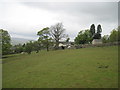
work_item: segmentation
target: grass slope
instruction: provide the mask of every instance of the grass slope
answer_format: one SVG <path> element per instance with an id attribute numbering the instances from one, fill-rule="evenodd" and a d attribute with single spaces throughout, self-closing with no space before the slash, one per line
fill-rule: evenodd
<path id="1" fill-rule="evenodd" d="M 110 47 L 102 47 L 92 48 L 88 48 L 73 50 L 62 50 L 46 52 L 47 51 L 42 51 L 39 53 L 33 53 L 30 55 L 27 54 L 23 55 L 18 54 L 13 56 L 13 55 L 8 56 L 8 58 L 3 59 L 3 88 L 52 88 L 113 88 L 118 87 L 118 47 L 114 46 Z M 99 68 L 100 65 L 109 65 L 109 67 L 107 68 Z"/>

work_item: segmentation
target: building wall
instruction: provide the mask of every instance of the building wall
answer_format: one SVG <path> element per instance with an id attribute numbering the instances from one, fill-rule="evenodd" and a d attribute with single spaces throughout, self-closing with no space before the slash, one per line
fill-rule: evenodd
<path id="1" fill-rule="evenodd" d="M 100 39 L 94 39 L 92 42 L 92 44 L 95 44 L 93 45 L 98 44 L 102 44 L 102 40 Z"/>

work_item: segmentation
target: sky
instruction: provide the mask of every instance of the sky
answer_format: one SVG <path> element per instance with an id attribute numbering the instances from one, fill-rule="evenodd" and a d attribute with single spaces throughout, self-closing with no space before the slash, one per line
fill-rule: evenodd
<path id="1" fill-rule="evenodd" d="M 83 0 L 55 0 L 43 0 L 25 0 L 1 0 L 0 3 L 0 12 L 2 12 L 0 15 L 0 29 L 3 29 L 8 31 L 11 37 L 28 39 L 35 40 L 37 40 L 38 39 L 37 32 L 45 27 L 51 27 L 49 26 L 54 25 L 57 23 L 62 22 L 66 30 L 65 33 L 69 35 L 71 41 L 75 40 L 74 39 L 77 35 L 79 31 L 89 29 L 91 25 L 91 24 L 95 24 L 97 30 L 97 25 L 100 24 L 101 24 L 102 28 L 102 36 L 105 35 L 109 35 L 112 30 L 118 27 L 118 0 L 109 0 L 111 2 L 108 2 L 108 0 L 89 0 L 84 0 L 84 3 Z"/>

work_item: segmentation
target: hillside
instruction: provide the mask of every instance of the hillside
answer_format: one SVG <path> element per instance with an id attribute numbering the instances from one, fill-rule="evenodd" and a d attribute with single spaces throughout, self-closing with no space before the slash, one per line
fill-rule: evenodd
<path id="1" fill-rule="evenodd" d="M 4 58 L 2 66 L 3 66 L 3 88 L 117 88 L 118 86 L 118 47 L 116 46 L 112 46 L 110 47 L 102 47 L 90 48 L 76 49 L 68 50 L 48 51 L 50 52 L 45 51 L 41 51 L 38 53 L 33 52 L 31 55 L 25 54 L 8 55 L 8 58 Z"/>
<path id="2" fill-rule="evenodd" d="M 29 41 L 30 41 L 30 39 L 18 38 L 11 38 L 11 41 L 12 45 L 23 44 Z"/>

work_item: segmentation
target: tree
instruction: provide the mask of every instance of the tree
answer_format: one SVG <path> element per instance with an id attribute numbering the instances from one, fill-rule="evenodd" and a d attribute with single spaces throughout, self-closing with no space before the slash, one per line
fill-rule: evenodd
<path id="1" fill-rule="evenodd" d="M 102 29 L 100 23 L 97 27 L 97 33 L 95 33 L 95 25 L 93 23 L 90 28 L 90 31 L 92 35 L 93 39 L 101 39 L 101 35 Z"/>
<path id="2" fill-rule="evenodd" d="M 97 33 L 95 33 L 93 37 L 93 39 L 101 39 L 101 34 Z"/>
<path id="3" fill-rule="evenodd" d="M 2 47 L 2 55 L 9 54 L 11 50 L 12 49 L 10 49 L 12 45 L 11 44 L 11 38 L 8 32 L 8 31 L 1 29 L 0 30 L 0 43 Z"/>
<path id="4" fill-rule="evenodd" d="M 102 29 L 100 23 L 97 27 L 97 32 L 99 35 L 102 31 Z"/>
<path id="5" fill-rule="evenodd" d="M 37 52 L 36 53 L 40 52 L 38 51 L 41 50 L 41 43 L 37 42 L 39 41 L 34 41 L 33 44 L 33 50 Z"/>
<path id="6" fill-rule="evenodd" d="M 64 31 L 66 30 L 63 28 L 63 24 L 62 23 L 58 23 L 55 25 L 50 27 L 50 31 L 51 35 L 53 38 L 55 42 L 55 49 L 58 49 L 59 45 L 59 41 L 63 38 L 65 37 Z"/>
<path id="7" fill-rule="evenodd" d="M 110 34 L 111 35 L 104 35 L 102 38 L 103 43 L 114 42 L 120 42 L 120 27 L 119 25 L 117 29 L 113 29 Z"/>
<path id="8" fill-rule="evenodd" d="M 90 30 L 83 30 L 81 31 L 80 31 L 74 41 L 75 41 L 76 44 L 84 44 L 91 43 L 92 42 L 92 38 L 91 35 Z"/>
<path id="9" fill-rule="evenodd" d="M 25 48 L 26 44 L 24 42 L 23 46 L 22 44 L 23 52 L 25 52 Z"/>
<path id="10" fill-rule="evenodd" d="M 25 52 L 27 52 L 28 54 L 32 54 L 31 53 L 33 49 L 33 44 L 31 40 L 30 42 L 26 43 L 25 48 Z"/>
<path id="11" fill-rule="evenodd" d="M 66 42 L 69 42 L 70 38 L 68 37 L 66 40 Z"/>
<path id="12" fill-rule="evenodd" d="M 109 41 L 109 35 L 104 35 L 102 38 L 102 42 L 104 43 L 108 43 Z"/>
<path id="13" fill-rule="evenodd" d="M 93 23 L 90 27 L 90 32 L 92 35 L 92 37 L 95 33 L 95 25 Z"/>
<path id="14" fill-rule="evenodd" d="M 47 27 L 45 28 L 44 28 L 37 33 L 37 34 L 39 37 L 38 41 L 42 43 L 43 45 L 43 47 L 44 45 L 47 50 L 48 51 L 49 51 L 49 47 L 51 43 L 52 38 L 50 36 L 49 28 Z"/>
<path id="15" fill-rule="evenodd" d="M 101 39 L 101 35 L 102 29 L 100 23 L 97 27 L 97 33 L 94 34 L 93 39 Z"/>
<path id="16" fill-rule="evenodd" d="M 14 48 L 14 53 L 20 53 L 24 51 L 23 45 L 19 44 L 17 45 L 15 45 Z"/>
<path id="17" fill-rule="evenodd" d="M 65 42 L 69 42 L 70 39 L 68 34 L 66 34 L 65 39 L 66 39 Z"/>
<path id="18" fill-rule="evenodd" d="M 110 35 L 110 42 L 116 42 L 120 41 L 120 36 L 117 35 L 120 34 L 120 31 L 115 29 L 113 30 L 112 31 Z"/>

